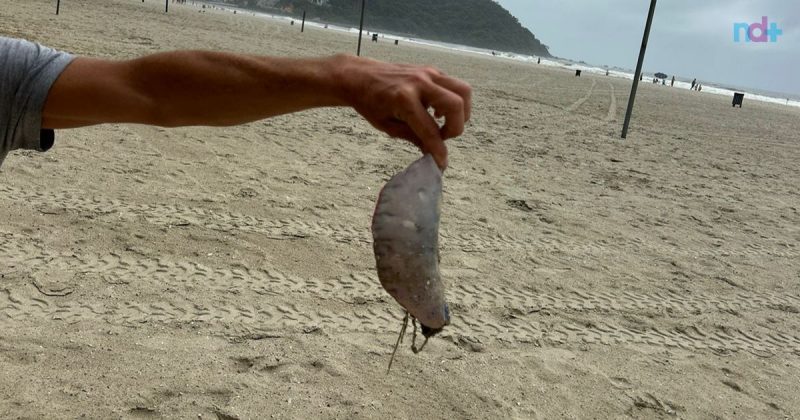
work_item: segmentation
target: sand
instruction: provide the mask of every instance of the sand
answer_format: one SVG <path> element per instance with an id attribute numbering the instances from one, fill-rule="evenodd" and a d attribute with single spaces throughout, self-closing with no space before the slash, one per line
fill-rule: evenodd
<path id="1" fill-rule="evenodd" d="M 454 323 L 415 356 L 405 341 L 388 376 L 385 371 L 403 314 L 376 279 L 369 230 L 374 202 L 383 183 L 419 156 L 413 147 L 379 134 L 349 109 L 316 110 L 233 128 L 165 129 L 132 125 L 112 125 L 58 132 L 56 147 L 49 153 L 15 152 L 0 170 L 0 413 L 2 418 L 532 418 L 800 418 L 800 194 L 800 113 L 799 109 L 745 100 L 744 109 L 733 109 L 727 97 L 641 84 L 629 139 L 618 139 L 630 84 L 626 80 L 590 75 L 577 78 L 569 71 L 429 48 L 365 42 L 364 55 L 385 60 L 433 64 L 474 84 L 474 117 L 463 137 L 450 142 L 450 166 L 444 181 L 441 263 Z M 23 37 L 80 54 L 121 58 L 170 49 L 198 48 L 297 56 L 353 52 L 355 37 L 309 26 L 302 35 L 297 26 L 175 4 L 165 16 L 162 1 L 64 0 L 57 18 L 51 0 L 0 0 L 0 35 Z"/>

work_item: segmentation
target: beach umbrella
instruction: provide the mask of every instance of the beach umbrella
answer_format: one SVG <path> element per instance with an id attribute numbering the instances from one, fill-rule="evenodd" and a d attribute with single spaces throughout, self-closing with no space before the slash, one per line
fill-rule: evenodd
<path id="1" fill-rule="evenodd" d="M 655 72 L 655 77 L 661 79 L 665 79 L 669 76 L 667 74 L 660 72 L 656 73 Z"/>
<path id="2" fill-rule="evenodd" d="M 621 137 L 626 138 L 634 103 L 635 98 L 644 58 L 648 40 L 656 5 L 657 0 L 651 0 L 651 2 L 645 27 L 642 43 L 637 64 L 636 72 L 634 76 L 632 87 L 629 99 Z"/>

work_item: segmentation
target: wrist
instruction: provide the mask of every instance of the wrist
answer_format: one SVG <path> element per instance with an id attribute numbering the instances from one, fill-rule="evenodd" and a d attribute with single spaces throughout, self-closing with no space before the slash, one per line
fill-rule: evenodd
<path id="1" fill-rule="evenodd" d="M 361 68 L 359 61 L 363 59 L 347 54 L 338 54 L 327 58 L 323 64 L 330 84 L 327 91 L 331 93 L 337 106 L 355 106 L 356 100 L 360 95 L 361 85 L 359 75 Z"/>

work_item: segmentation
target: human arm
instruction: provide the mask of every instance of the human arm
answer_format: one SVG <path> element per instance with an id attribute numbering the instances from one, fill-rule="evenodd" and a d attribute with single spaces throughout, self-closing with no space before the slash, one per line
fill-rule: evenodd
<path id="1" fill-rule="evenodd" d="M 444 140 L 460 135 L 469 116 L 471 104 L 471 90 L 467 84 L 431 68 L 390 63 L 342 55 L 325 58 L 301 59 L 266 57 L 206 51 L 177 51 L 151 55 L 127 61 L 113 61 L 81 57 L 74 60 L 63 72 L 51 89 L 43 110 L 43 127 L 55 129 L 106 123 L 137 123 L 169 127 L 198 125 L 229 126 L 316 107 L 331 106 L 351 106 L 377 128 L 392 136 L 409 140 L 435 157 L 440 167 L 446 167 L 447 153 Z M 446 118 L 441 128 L 427 110 L 431 106 L 437 116 Z"/>

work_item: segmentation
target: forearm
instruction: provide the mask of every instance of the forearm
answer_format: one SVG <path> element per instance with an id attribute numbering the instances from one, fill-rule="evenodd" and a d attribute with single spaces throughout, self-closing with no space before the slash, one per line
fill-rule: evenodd
<path id="1" fill-rule="evenodd" d="M 338 90 L 335 73 L 337 58 L 297 59 L 249 56 L 215 52 L 181 51 L 148 56 L 135 60 L 131 66 L 137 90 L 143 93 L 157 112 L 155 124 L 166 126 L 203 125 L 233 125 L 316 107 L 344 105 L 343 95 Z"/>
<path id="2" fill-rule="evenodd" d="M 111 122 L 148 124 L 166 126 L 204 125 L 215 126 L 233 125 L 320 106 L 334 106 L 346 104 L 336 73 L 344 57 L 305 59 L 276 58 L 203 51 L 176 51 L 151 55 L 128 61 L 111 61 L 83 58 L 77 60 L 67 69 L 53 88 L 44 113 L 45 124 L 51 128 L 66 128 Z"/>

